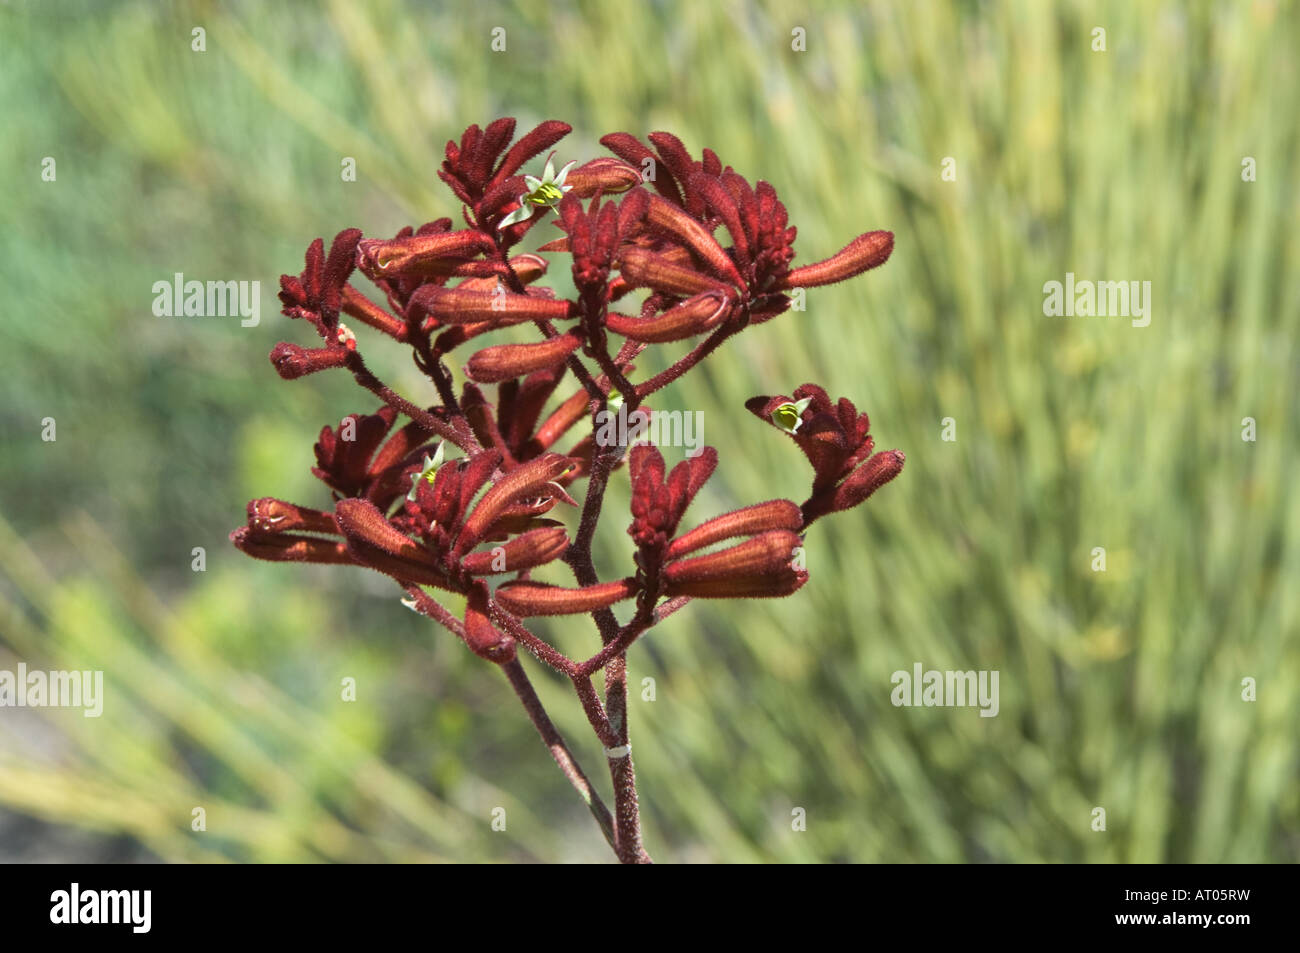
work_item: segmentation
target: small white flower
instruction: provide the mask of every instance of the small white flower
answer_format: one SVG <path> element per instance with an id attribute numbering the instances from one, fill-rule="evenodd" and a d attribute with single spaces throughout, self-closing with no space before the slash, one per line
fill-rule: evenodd
<path id="1" fill-rule="evenodd" d="M 520 207 L 505 217 L 498 226 L 499 230 L 529 219 L 538 208 L 555 208 L 564 194 L 571 190 L 572 186 L 564 185 L 568 173 L 576 164 L 576 160 L 568 162 L 556 175 L 554 168 L 553 152 L 548 156 L 541 180 L 531 175 L 525 175 L 525 181 L 530 191 L 519 196 Z"/>
<path id="2" fill-rule="evenodd" d="M 412 475 L 412 487 L 407 497 L 408 501 L 415 502 L 420 481 L 423 479 L 432 484 L 435 478 L 437 470 L 444 463 L 444 445 L 441 441 L 437 446 L 432 457 L 425 455 L 423 459 L 421 472 Z"/>
<path id="3" fill-rule="evenodd" d="M 772 421 L 779 427 L 789 433 L 796 434 L 802 423 L 802 414 L 812 401 L 811 397 L 794 402 L 787 402 L 780 405 L 771 413 Z"/>

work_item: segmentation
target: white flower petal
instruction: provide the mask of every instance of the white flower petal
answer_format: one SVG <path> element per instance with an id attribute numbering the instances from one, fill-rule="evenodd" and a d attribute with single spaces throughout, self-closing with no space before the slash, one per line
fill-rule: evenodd
<path id="1" fill-rule="evenodd" d="M 498 229 L 502 230 L 513 225 L 526 220 L 533 214 L 533 209 L 524 203 L 519 208 L 507 215 L 498 225 Z"/>
<path id="2" fill-rule="evenodd" d="M 566 179 L 568 172 L 577 164 L 577 160 L 572 160 L 563 167 L 553 181 L 558 186 L 562 186 Z"/>

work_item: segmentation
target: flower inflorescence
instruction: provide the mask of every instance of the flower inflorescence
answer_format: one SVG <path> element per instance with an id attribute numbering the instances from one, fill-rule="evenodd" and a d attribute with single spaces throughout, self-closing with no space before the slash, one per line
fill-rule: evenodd
<path id="1" fill-rule="evenodd" d="M 353 414 L 319 432 L 313 473 L 332 491 L 333 507 L 324 511 L 267 497 L 248 503 L 248 522 L 230 535 L 235 545 L 256 559 L 357 565 L 387 574 L 407 591 L 411 607 L 446 626 L 480 657 L 501 665 L 570 780 L 582 791 L 621 861 L 643 860 L 630 753 L 610 758 L 617 814 L 612 819 L 550 724 L 516 659 L 518 644 L 572 680 L 593 728 L 608 752 L 627 749 L 625 652 L 645 631 L 692 599 L 787 597 L 809 579 L 797 554 L 814 519 L 857 506 L 903 469 L 901 451 L 874 452 L 868 419 L 845 397 L 835 402 L 815 383 L 747 401 L 747 408 L 795 442 L 814 468 L 808 499 L 762 501 L 679 530 L 687 508 L 719 464 L 713 447 L 668 469 L 659 449 L 643 444 L 629 448 L 594 439 L 600 414 L 617 405 L 629 413 L 716 352 L 726 340 L 791 308 L 791 291 L 846 280 L 885 262 L 894 240 L 886 230 L 864 233 L 827 260 L 794 268 L 796 230 L 771 184 L 752 185 L 707 148 L 697 161 L 674 135 L 651 132 L 648 145 L 624 132 L 600 140 L 614 155 L 554 168 L 555 147 L 571 127 L 548 120 L 514 142 L 514 119 L 500 119 L 448 143 L 440 176 L 462 203 L 463 229 L 445 217 L 387 239 L 365 238 L 357 228 L 311 243 L 301 275 L 281 277 L 283 314 L 314 326 L 320 345 L 276 344 L 270 361 L 286 380 L 341 367 L 381 403 L 372 414 Z M 623 577 L 601 580 L 590 547 L 610 477 L 625 461 L 631 479 L 633 560 Z M 367 368 L 356 335 L 342 317 L 407 346 L 438 398 L 424 406 L 395 393 Z M 571 660 L 528 629 L 524 618 L 590 614 L 603 647 L 586 661 Z M 474 339 L 513 325 L 533 325 L 538 341 L 483 346 L 460 362 L 466 379 L 458 392 L 445 359 Z M 652 345 L 698 338 L 694 348 L 658 375 L 633 381 L 635 357 Z M 576 295 L 570 300 L 541 285 L 553 253 L 569 254 Z M 550 220 L 563 234 L 532 253 L 511 253 L 529 231 Z M 575 586 L 534 581 L 532 571 L 555 561 L 569 565 Z M 571 539 L 556 507 L 580 507 L 568 489 L 586 480 L 576 534 Z M 524 165 L 550 149 L 541 178 L 520 173 Z M 459 619 L 441 604 L 437 592 L 464 598 Z M 635 601 L 629 621 L 620 625 L 611 610 L 626 599 Z M 359 290 L 350 280 L 357 271 L 375 284 L 377 297 Z M 597 670 L 605 674 L 604 705 L 589 682 Z"/>

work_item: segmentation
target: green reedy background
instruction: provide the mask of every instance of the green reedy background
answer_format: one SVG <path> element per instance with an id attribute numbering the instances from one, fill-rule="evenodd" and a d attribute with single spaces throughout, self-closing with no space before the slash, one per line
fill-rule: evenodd
<path id="1" fill-rule="evenodd" d="M 459 210 L 435 174 L 446 140 L 501 115 L 571 122 L 558 159 L 598 156 L 600 134 L 664 129 L 777 189 L 799 231 L 796 265 L 825 257 L 866 229 L 897 233 L 888 265 L 846 285 L 810 290 L 807 308 L 747 332 L 653 405 L 699 411 L 723 462 L 687 520 L 806 489 L 809 469 L 795 448 L 744 410 L 745 398 L 816 381 L 870 413 L 878 447 L 905 450 L 907 470 L 862 508 L 814 527 L 807 548 L 811 582 L 791 600 L 694 604 L 655 630 L 630 655 L 632 735 L 650 853 L 659 861 L 1295 861 L 1300 858 L 1300 494 L 1296 489 L 1300 245 L 1296 243 L 1300 12 L 1293 3 L 560 3 L 84 4 L 56 2 L 0 6 L 1 202 L 0 207 L 0 667 L 103 668 L 109 695 L 100 720 L 71 711 L 0 711 L 0 825 L 59 859 L 257 860 L 610 860 L 607 845 L 540 745 L 501 675 L 399 604 L 400 592 L 374 573 L 253 563 L 227 544 L 249 498 L 267 495 L 323 506 L 329 493 L 308 473 L 318 428 L 376 403 L 339 374 L 281 383 L 265 358 L 275 341 L 311 338 L 274 308 L 277 276 L 298 271 L 308 242 L 354 225 L 379 237 Z M 151 285 L 180 271 L 188 278 L 262 281 L 262 322 L 153 317 Z M 891 672 L 925 667 L 1000 671 L 1001 714 L 891 706 Z M 1077 278 L 1152 282 L 1152 322 L 1043 316 L 1043 282 Z M 596 783 L 607 790 L 600 752 L 567 688 L 526 658 L 544 700 Z M 629 569 L 625 478 L 614 480 L 597 561 L 610 578 Z M 407 355 L 361 331 L 366 358 L 401 392 L 433 400 Z M 544 630 L 574 656 L 594 650 L 586 625 Z M 358 679 L 358 702 L 339 701 L 342 677 Z M 356 157 L 358 182 L 340 181 L 341 157 Z M 508 832 L 490 831 L 492 807 L 507 808 Z M 193 546 L 207 548 L 207 572 L 190 572 Z M 190 831 L 192 807 L 206 807 L 207 832 Z M 57 419 L 57 442 L 40 440 L 41 418 Z M 1258 680 L 1258 701 L 1241 701 L 1242 678 Z M 44 156 L 56 157 L 57 182 L 40 180 Z M 490 50 L 492 28 L 506 27 L 507 51 Z M 807 831 L 791 831 L 791 808 L 806 808 Z M 1256 418 L 1258 441 L 1242 441 L 1242 417 Z M 206 53 L 190 50 L 193 27 L 206 29 Z M 1257 160 L 1257 182 L 1242 182 L 1244 156 Z M 1106 28 L 1107 51 L 1093 52 L 1092 28 Z M 1107 810 L 1107 831 L 1090 829 L 1095 806 Z M 807 51 L 791 50 L 793 28 L 806 29 Z"/>

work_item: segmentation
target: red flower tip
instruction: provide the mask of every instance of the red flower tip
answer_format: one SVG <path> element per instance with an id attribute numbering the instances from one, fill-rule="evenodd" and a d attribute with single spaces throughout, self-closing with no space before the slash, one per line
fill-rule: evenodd
<path id="1" fill-rule="evenodd" d="M 344 499 L 336 504 L 335 519 L 347 542 L 347 547 L 356 562 L 390 575 L 399 580 L 448 587 L 447 577 L 433 565 L 431 553 L 395 528 L 371 502 L 360 499 Z"/>
<path id="2" fill-rule="evenodd" d="M 512 637 L 501 632 L 493 626 L 489 618 L 489 594 L 485 583 L 475 581 L 468 594 L 465 618 L 465 640 L 469 648 L 478 656 L 498 664 L 503 664 L 514 659 L 516 655 L 515 642 Z"/>
<path id="3" fill-rule="evenodd" d="M 579 198 L 589 198 L 598 193 L 607 194 L 615 194 L 624 192 L 641 183 L 641 175 L 637 168 L 621 160 L 608 157 L 599 157 L 571 170 L 566 179 L 566 184 L 572 187 L 571 194 Z"/>
<path id="4" fill-rule="evenodd" d="M 869 497 L 880 487 L 892 480 L 901 473 L 905 462 L 905 454 L 898 450 L 887 450 L 874 455 L 861 465 L 836 489 L 833 502 L 833 509 L 837 511 L 846 510 L 858 505 Z"/>
<path id="5" fill-rule="evenodd" d="M 333 564 L 352 564 L 354 561 L 343 542 L 318 537 L 289 534 L 271 534 L 263 533 L 245 526 L 237 529 L 230 534 L 229 538 L 236 547 L 249 556 L 266 561 L 287 562 L 303 562 Z"/>
<path id="6" fill-rule="evenodd" d="M 465 372 L 472 380 L 482 383 L 497 383 L 519 377 L 560 364 L 582 344 L 582 335 L 570 332 L 538 343 L 497 345 L 486 348 L 471 356 L 465 366 Z"/>
<path id="7" fill-rule="evenodd" d="M 332 514 L 294 504 L 274 498 L 267 497 L 250 501 L 247 506 L 248 529 L 260 534 L 276 534 L 297 531 L 338 534 L 339 530 Z"/>
<path id="8" fill-rule="evenodd" d="M 407 236 L 390 240 L 369 239 L 360 242 L 358 249 L 362 268 L 368 275 L 385 278 L 430 276 L 441 273 L 449 273 L 453 266 L 477 255 L 491 251 L 495 246 L 490 237 L 475 229 L 467 229 L 458 231 Z"/>
<path id="9" fill-rule="evenodd" d="M 747 536 L 772 530 L 797 531 L 802 528 L 802 516 L 799 506 L 790 500 L 779 499 L 756 504 L 724 514 L 709 520 L 672 541 L 667 552 L 668 559 L 676 559 L 725 539 Z"/>
<path id="10" fill-rule="evenodd" d="M 495 595 L 496 601 L 509 612 L 519 617 L 564 615 L 586 613 L 606 608 L 635 594 L 638 588 L 633 578 L 625 579 L 574 589 L 528 581 L 519 581 L 507 583 L 498 588 Z"/>
<path id="11" fill-rule="evenodd" d="M 843 281 L 883 264 L 889 258 L 894 246 L 894 234 L 888 231 L 874 231 L 858 236 L 836 255 L 822 261 L 793 269 L 775 282 L 775 290 L 820 286 Z"/>
<path id="12" fill-rule="evenodd" d="M 470 575 L 490 575 L 530 569 L 550 562 L 562 556 L 568 548 L 569 542 L 565 529 L 561 526 L 533 529 L 488 551 L 471 553 L 462 559 L 461 566 Z"/>
<path id="13" fill-rule="evenodd" d="M 343 366 L 347 363 L 350 350 L 344 347 L 305 348 L 289 342 L 280 342 L 271 351 L 269 357 L 277 372 L 283 379 L 292 380 L 320 371 Z"/>

